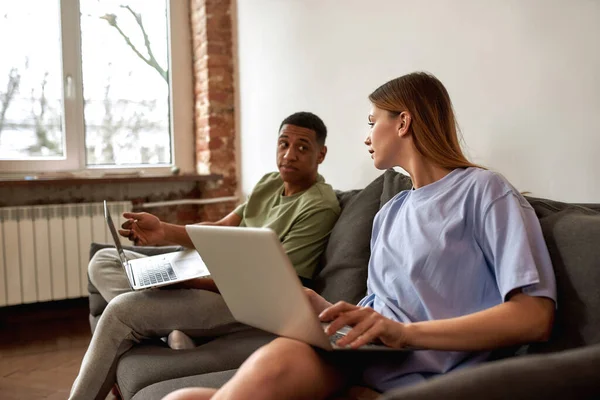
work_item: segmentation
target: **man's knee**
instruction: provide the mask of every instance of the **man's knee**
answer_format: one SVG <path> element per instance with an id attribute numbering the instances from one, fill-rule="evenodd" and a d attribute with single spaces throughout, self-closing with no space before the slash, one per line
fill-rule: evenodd
<path id="1" fill-rule="evenodd" d="M 130 326 L 132 314 L 137 310 L 143 309 L 143 305 L 139 305 L 140 293 L 131 292 L 129 293 L 124 293 L 116 297 L 110 301 L 103 314 L 106 314 L 106 318 L 114 318 Z"/>
<path id="2" fill-rule="evenodd" d="M 114 248 L 104 248 L 96 252 L 88 264 L 88 272 L 90 279 L 94 285 L 99 284 L 102 282 L 104 275 L 108 270 L 121 267 L 121 262 L 119 256 Z"/>

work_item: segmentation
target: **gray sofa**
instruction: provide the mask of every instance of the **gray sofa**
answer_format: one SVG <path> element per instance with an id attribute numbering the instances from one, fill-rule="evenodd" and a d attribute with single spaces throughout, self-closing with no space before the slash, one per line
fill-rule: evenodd
<path id="1" fill-rule="evenodd" d="M 539 218 L 556 273 L 558 290 L 558 309 L 552 337 L 548 342 L 494 352 L 493 360 L 479 366 L 449 373 L 412 387 L 399 389 L 381 395 L 380 399 L 455 399 L 474 398 L 501 399 L 593 399 L 600 398 L 600 204 L 576 205 L 535 198 L 528 198 Z M 161 341 L 148 341 L 134 347 L 121 358 L 117 368 L 117 381 L 124 399 L 158 399 L 175 389 L 188 386 L 219 387 L 231 377 L 243 360 L 257 348 L 273 339 L 273 335 L 256 329 L 243 331 L 205 341 L 196 349 L 175 351 L 168 348 Z M 410 178 L 389 169 L 364 189 L 337 193 L 343 210 L 332 233 L 321 263 L 321 268 L 315 280 L 315 289 L 330 301 L 344 300 L 355 303 L 365 294 L 370 235 L 373 217 L 380 207 L 398 192 L 411 188 Z M 107 304 L 90 283 L 90 319 L 92 328 Z M 173 250 L 173 248 L 138 248 L 148 254 Z M 90 255 L 106 245 L 93 244 Z M 359 398 L 360 394 L 345 397 Z"/>

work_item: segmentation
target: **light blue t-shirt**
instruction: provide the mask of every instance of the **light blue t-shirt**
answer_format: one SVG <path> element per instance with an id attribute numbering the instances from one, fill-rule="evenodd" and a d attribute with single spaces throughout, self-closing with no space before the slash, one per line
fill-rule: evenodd
<path id="1" fill-rule="evenodd" d="M 384 205 L 375 218 L 373 225 L 367 287 L 368 295 L 358 304 L 371 307 L 384 316 L 404 323 L 457 317 L 477 312 L 501 304 L 511 290 L 519 288 L 528 295 L 548 297 L 556 301 L 555 278 L 549 254 L 535 212 L 526 200 L 501 175 L 478 168 L 456 169 L 440 180 L 418 189 L 401 192 Z M 381 391 L 421 381 L 428 377 L 448 372 L 453 369 L 485 360 L 489 353 L 474 353 L 424 350 L 412 352 L 396 365 L 374 365 L 365 370 L 363 378 L 366 383 Z"/>

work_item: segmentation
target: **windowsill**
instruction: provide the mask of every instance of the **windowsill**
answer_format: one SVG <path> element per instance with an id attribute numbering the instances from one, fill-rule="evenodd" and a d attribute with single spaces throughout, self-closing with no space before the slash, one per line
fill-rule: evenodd
<path id="1" fill-rule="evenodd" d="M 217 181 L 222 179 L 222 175 L 216 174 L 201 175 L 195 174 L 186 174 L 184 175 L 145 176 L 119 176 L 83 177 L 40 177 L 33 179 L 26 179 L 22 177 L 16 178 L 0 178 L 0 187 L 13 186 L 45 186 L 43 185 L 62 186 L 96 184 L 142 183 L 161 182 L 200 182 Z"/>

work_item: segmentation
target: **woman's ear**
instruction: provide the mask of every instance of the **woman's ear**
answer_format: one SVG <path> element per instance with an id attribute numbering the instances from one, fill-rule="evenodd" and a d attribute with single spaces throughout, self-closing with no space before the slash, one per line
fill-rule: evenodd
<path id="1" fill-rule="evenodd" d="M 410 126 L 412 121 L 410 114 L 404 110 L 398 117 L 399 122 L 398 127 L 398 135 L 401 137 L 405 136 L 409 131 Z"/>

